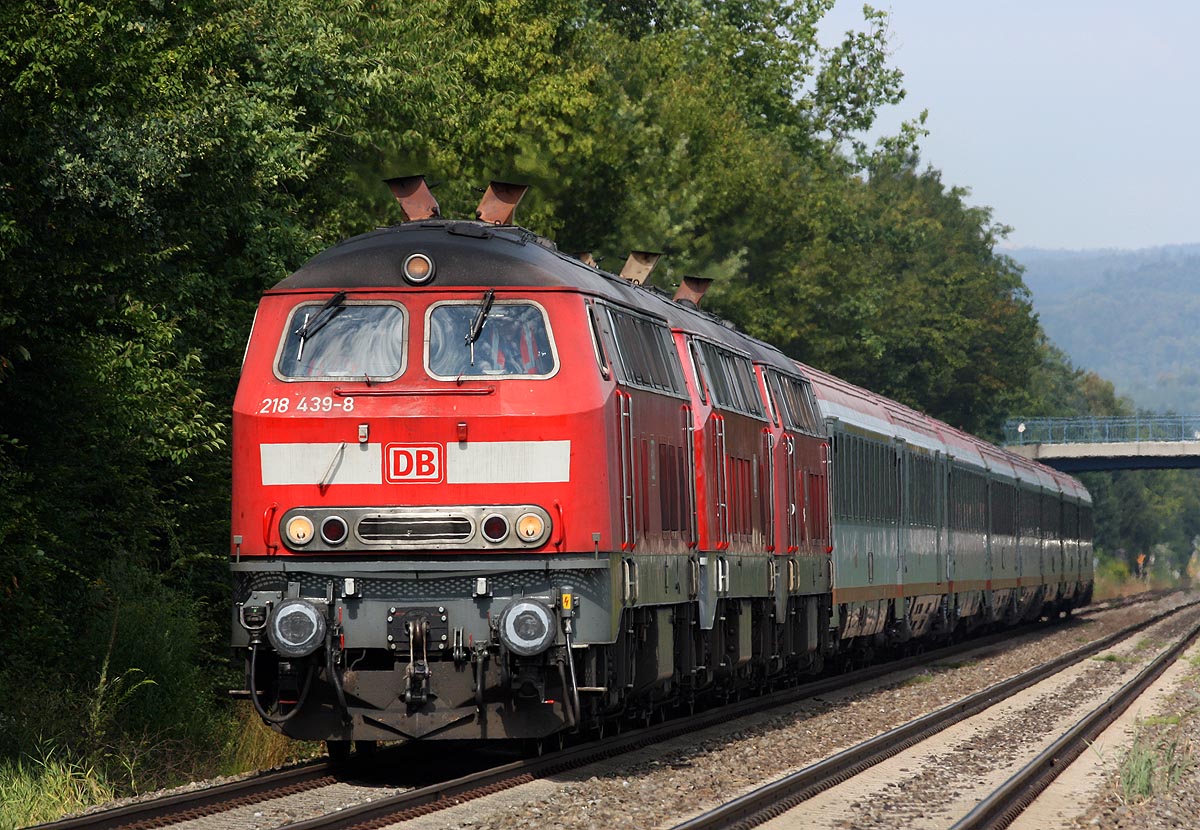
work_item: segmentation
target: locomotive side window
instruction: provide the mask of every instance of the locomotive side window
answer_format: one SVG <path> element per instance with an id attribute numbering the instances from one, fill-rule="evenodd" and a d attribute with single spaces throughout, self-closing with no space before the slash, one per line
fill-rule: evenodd
<path id="1" fill-rule="evenodd" d="M 428 372 L 434 378 L 451 380 L 466 376 L 506 377 L 511 376 L 546 378 L 557 370 L 556 351 L 545 312 L 539 305 L 526 301 L 497 301 L 490 303 L 486 301 L 446 301 L 432 306 L 427 313 L 425 331 L 425 359 Z"/>
<path id="2" fill-rule="evenodd" d="M 277 375 L 290 381 L 353 378 L 389 379 L 399 376 L 405 368 L 406 354 L 407 312 L 395 303 L 362 303 L 345 301 L 342 293 L 324 303 L 317 302 L 301 304 L 294 309 L 287 324 L 276 365 Z"/>
<path id="3" fill-rule="evenodd" d="M 716 404 L 720 408 L 736 411 L 764 420 L 765 416 L 752 365 L 746 357 L 726 350 L 706 341 L 699 341 L 704 360 L 704 364 Z"/>
<path id="4" fill-rule="evenodd" d="M 616 345 L 623 382 L 632 385 L 680 397 L 686 397 L 686 388 L 683 378 L 682 369 L 669 329 L 660 322 L 607 307 L 613 338 Z"/>
<path id="5" fill-rule="evenodd" d="M 783 375 L 773 370 L 768 370 L 767 374 L 769 389 L 777 409 L 782 412 L 786 425 L 790 429 L 816 435 L 821 434 L 820 420 L 817 415 L 811 387 L 808 381 Z"/>

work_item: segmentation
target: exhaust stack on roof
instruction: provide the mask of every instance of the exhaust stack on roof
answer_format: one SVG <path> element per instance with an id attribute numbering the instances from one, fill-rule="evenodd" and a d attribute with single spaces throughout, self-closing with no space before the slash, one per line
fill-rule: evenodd
<path id="1" fill-rule="evenodd" d="M 701 300 L 713 281 L 709 278 L 693 276 L 684 276 L 673 297 L 674 302 L 694 308 L 699 308 Z"/>
<path id="2" fill-rule="evenodd" d="M 662 256 L 662 253 L 639 251 L 634 251 L 630 253 L 619 275 L 633 284 L 643 285 Z"/>
<path id="3" fill-rule="evenodd" d="M 413 221 L 435 218 L 440 216 L 440 208 L 429 187 L 426 183 L 422 174 L 413 176 L 397 177 L 386 180 L 407 219 Z"/>
<path id="4" fill-rule="evenodd" d="M 502 225 L 512 224 L 516 208 L 528 189 L 528 185 L 491 181 L 476 211 L 477 218 L 488 223 Z"/>

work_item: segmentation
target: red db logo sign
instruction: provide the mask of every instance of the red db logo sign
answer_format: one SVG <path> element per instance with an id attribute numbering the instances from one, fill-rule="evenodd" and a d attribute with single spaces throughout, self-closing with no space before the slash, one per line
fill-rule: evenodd
<path id="1" fill-rule="evenodd" d="M 433 483 L 440 482 L 443 478 L 443 461 L 442 446 L 435 444 L 388 444 L 385 450 L 385 478 L 390 483 L 427 482 Z"/>

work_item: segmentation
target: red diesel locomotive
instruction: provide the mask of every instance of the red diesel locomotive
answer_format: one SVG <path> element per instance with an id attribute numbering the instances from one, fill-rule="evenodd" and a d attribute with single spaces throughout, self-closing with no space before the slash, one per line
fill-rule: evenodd
<path id="1" fill-rule="evenodd" d="M 247 691 L 264 720 L 291 737 L 325 740 L 337 754 L 357 740 L 542 738 L 623 718 L 647 719 L 657 710 L 821 670 L 827 660 L 909 640 L 1070 610 L 1091 600 L 1090 499 L 1076 481 L 1006 453 L 910 410 L 797 363 L 697 308 L 705 282 L 687 279 L 674 299 L 640 284 L 649 268 L 637 255 L 615 276 L 510 223 L 523 189 L 493 182 L 474 221 L 444 220 L 420 176 L 390 181 L 409 221 L 350 239 L 320 254 L 265 294 L 255 318 L 234 408 L 232 642 L 246 658 Z"/>

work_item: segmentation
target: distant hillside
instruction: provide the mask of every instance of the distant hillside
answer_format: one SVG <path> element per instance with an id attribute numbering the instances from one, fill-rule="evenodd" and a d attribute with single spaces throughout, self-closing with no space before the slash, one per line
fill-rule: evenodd
<path id="1" fill-rule="evenodd" d="M 1119 394 L 1130 396 L 1140 409 L 1200 414 L 1200 244 L 1127 251 L 1111 250 L 1075 251 L 1020 249 L 1007 253 L 1026 268 L 1025 281 L 1033 293 L 1034 306 L 1049 337 L 1080 367 L 1092 370 L 1114 382 Z"/>

